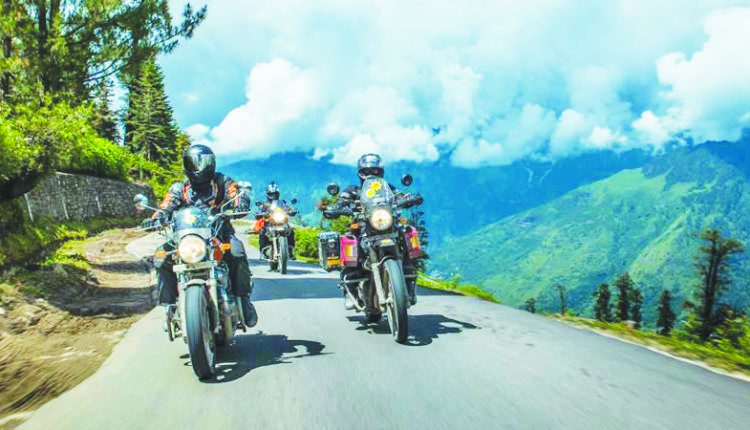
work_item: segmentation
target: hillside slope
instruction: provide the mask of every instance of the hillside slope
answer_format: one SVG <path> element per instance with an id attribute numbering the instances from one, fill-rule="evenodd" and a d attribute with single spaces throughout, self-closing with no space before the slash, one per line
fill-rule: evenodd
<path id="1" fill-rule="evenodd" d="M 672 290 L 681 302 L 693 287 L 695 276 L 693 259 L 698 247 L 697 232 L 706 227 L 718 228 L 733 237 L 748 242 L 750 229 L 750 184 L 743 169 L 745 161 L 736 155 L 725 157 L 725 147 L 708 147 L 680 150 L 658 159 L 643 168 L 624 170 L 606 179 L 578 188 L 551 202 L 503 219 L 469 235 L 448 240 L 433 257 L 433 267 L 443 272 L 459 273 L 468 281 L 477 282 L 508 305 L 521 305 L 527 298 L 536 297 L 541 308 L 554 309 L 559 305 L 553 289 L 557 283 L 567 286 L 569 305 L 578 310 L 585 310 L 590 304 L 592 291 L 600 282 L 612 282 L 617 275 L 628 270 L 645 293 L 645 319 L 653 319 L 655 298 L 662 287 Z M 743 260 L 734 290 L 725 295 L 734 305 L 748 305 L 748 263 Z"/>
<path id="2" fill-rule="evenodd" d="M 422 206 L 431 235 L 431 245 L 437 245 L 446 237 L 467 234 L 496 220 L 547 202 L 575 188 L 607 177 L 625 168 L 642 167 L 650 158 L 649 154 L 636 150 L 621 154 L 603 151 L 560 160 L 556 163 L 529 161 L 518 162 L 510 165 L 469 169 L 452 166 L 446 159 L 432 163 L 389 163 L 386 167 L 386 179 L 398 186 L 401 175 L 410 173 L 416 178 L 410 189 L 423 195 L 426 203 Z M 276 154 L 266 160 L 246 160 L 220 166 L 220 170 L 236 179 L 254 183 L 255 198 L 264 198 L 263 192 L 268 181 L 274 180 L 279 184 L 285 199 L 298 198 L 301 213 L 308 214 L 307 221 L 317 223 L 319 216 L 313 214 L 317 200 L 325 195 L 326 183 L 336 182 L 343 186 L 357 181 L 356 172 L 352 166 L 331 164 L 326 160 L 314 160 L 304 153 Z"/>

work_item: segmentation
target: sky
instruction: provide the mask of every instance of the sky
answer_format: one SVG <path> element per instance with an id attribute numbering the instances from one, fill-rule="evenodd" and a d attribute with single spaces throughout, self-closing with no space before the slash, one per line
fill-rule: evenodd
<path id="1" fill-rule="evenodd" d="M 338 163 L 351 164 L 364 152 L 378 152 L 388 161 L 431 162 L 443 157 L 462 167 L 506 165 L 522 159 L 553 160 L 599 149 L 620 151 L 641 147 L 660 152 L 668 144 L 698 144 L 708 141 L 737 141 L 750 125 L 750 0 L 649 0 L 493 0 L 452 1 L 418 0 L 289 0 L 210 0 L 191 4 L 209 6 L 206 21 L 170 55 L 161 58 L 169 94 L 180 126 L 198 143 L 209 144 L 222 159 L 264 158 L 279 152 L 303 152 Z M 176 17 L 186 1 L 172 0 L 170 4 Z"/>

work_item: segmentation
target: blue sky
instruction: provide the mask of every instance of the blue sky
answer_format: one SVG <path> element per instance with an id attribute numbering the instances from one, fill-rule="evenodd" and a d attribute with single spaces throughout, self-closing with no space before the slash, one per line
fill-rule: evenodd
<path id="1" fill-rule="evenodd" d="M 278 152 L 301 151 L 349 164 L 363 152 L 378 151 L 389 160 L 431 161 L 448 156 L 453 164 L 468 167 L 508 164 L 523 158 L 554 159 L 588 151 L 648 147 L 658 152 L 667 142 L 737 140 L 750 123 L 750 1 L 531 0 L 415 1 L 357 1 L 347 0 L 287 1 L 208 0 L 208 17 L 194 36 L 160 61 L 167 77 L 167 88 L 180 124 L 198 142 L 210 144 L 223 158 L 263 158 Z M 185 1 L 172 1 L 176 13 Z"/>

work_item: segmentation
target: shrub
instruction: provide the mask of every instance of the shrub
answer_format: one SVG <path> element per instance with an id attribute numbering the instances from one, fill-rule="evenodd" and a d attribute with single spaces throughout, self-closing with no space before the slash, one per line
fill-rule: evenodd
<path id="1" fill-rule="evenodd" d="M 309 229 L 303 228 L 295 229 L 295 237 L 296 243 L 295 250 L 298 256 L 314 259 L 318 259 L 318 235 L 322 230 L 313 228 Z"/>

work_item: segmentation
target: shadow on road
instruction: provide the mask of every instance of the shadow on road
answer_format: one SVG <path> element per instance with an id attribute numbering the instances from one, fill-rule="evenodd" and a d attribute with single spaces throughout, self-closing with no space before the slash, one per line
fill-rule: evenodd
<path id="1" fill-rule="evenodd" d="M 480 329 L 476 325 L 435 314 L 430 314 L 426 315 L 409 315 L 409 338 L 405 344 L 411 346 L 423 346 L 431 344 L 433 340 L 439 337 L 440 335 L 461 333 L 465 329 Z M 390 335 L 390 329 L 386 317 L 384 317 L 377 323 L 367 323 L 363 316 L 350 316 L 346 318 L 353 322 L 359 322 L 360 326 L 356 330 L 369 330 L 377 334 L 386 334 Z"/>
<path id="2" fill-rule="evenodd" d="M 244 335 L 236 337 L 232 345 L 220 351 L 217 359 L 216 376 L 206 381 L 208 383 L 225 383 L 239 379 L 254 369 L 265 366 L 289 363 L 293 360 L 305 357 L 329 354 L 322 351 L 326 346 L 317 341 L 289 339 L 284 335 L 268 335 L 261 332 L 253 335 Z"/>

